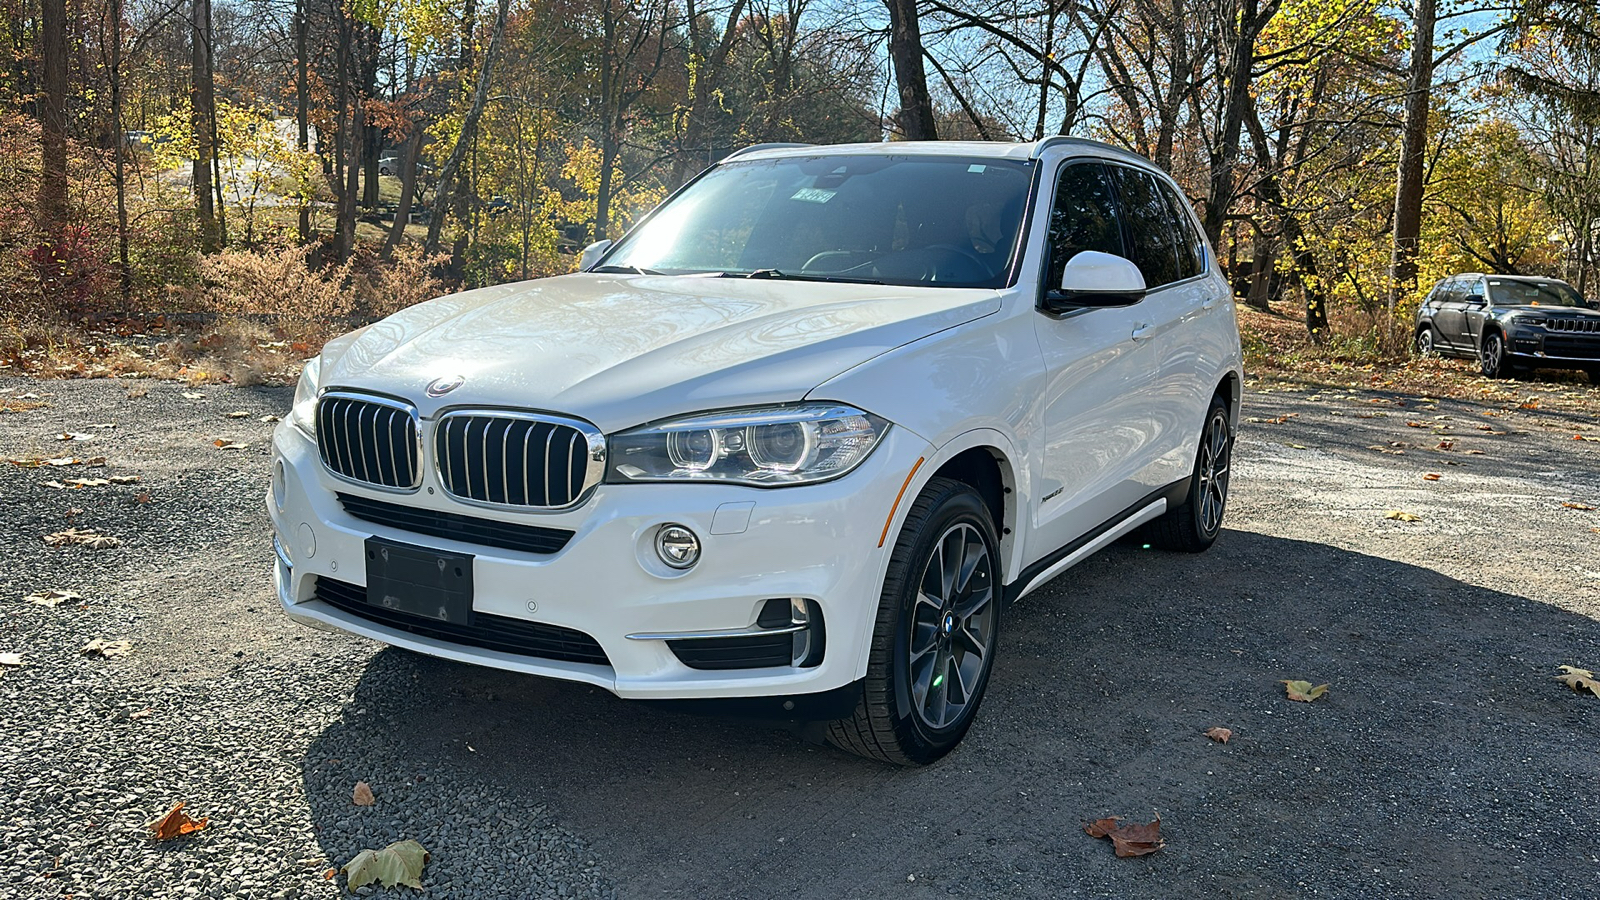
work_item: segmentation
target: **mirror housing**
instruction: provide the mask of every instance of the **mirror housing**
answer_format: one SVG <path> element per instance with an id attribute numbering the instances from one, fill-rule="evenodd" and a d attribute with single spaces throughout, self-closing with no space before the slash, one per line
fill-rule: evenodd
<path id="1" fill-rule="evenodd" d="M 1124 257 L 1097 251 L 1082 251 L 1073 257 L 1064 268 L 1060 288 L 1046 293 L 1045 306 L 1052 311 L 1065 311 L 1073 309 L 1123 307 L 1135 304 L 1144 298 L 1147 288 L 1142 274 L 1134 263 Z"/>
<path id="2" fill-rule="evenodd" d="M 589 271 L 604 255 L 612 247 L 614 241 L 608 239 L 592 243 L 584 248 L 581 253 L 578 268 L 580 272 Z"/>

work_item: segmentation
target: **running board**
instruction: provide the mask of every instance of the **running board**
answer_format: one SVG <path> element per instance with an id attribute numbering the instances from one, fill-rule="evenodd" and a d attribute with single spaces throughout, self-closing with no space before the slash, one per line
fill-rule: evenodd
<path id="1" fill-rule="evenodd" d="M 1019 585 L 1012 585 L 1010 591 L 1010 602 L 1016 602 L 1073 566 L 1146 523 L 1159 517 L 1167 510 L 1168 500 L 1162 496 L 1130 515 Z"/>

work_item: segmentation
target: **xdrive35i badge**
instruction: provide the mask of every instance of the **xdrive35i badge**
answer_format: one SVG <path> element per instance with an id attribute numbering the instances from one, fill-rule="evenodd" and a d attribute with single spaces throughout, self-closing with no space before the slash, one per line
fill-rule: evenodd
<path id="1" fill-rule="evenodd" d="M 459 375 L 439 377 L 427 385 L 426 394 L 430 397 L 437 398 L 445 395 L 460 387 L 464 382 L 464 377 Z"/>

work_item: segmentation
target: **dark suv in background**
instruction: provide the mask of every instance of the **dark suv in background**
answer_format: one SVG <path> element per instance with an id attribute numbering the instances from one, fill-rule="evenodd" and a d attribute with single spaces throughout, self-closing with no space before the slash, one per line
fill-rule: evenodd
<path id="1" fill-rule="evenodd" d="M 1436 354 L 1477 359 L 1484 376 L 1509 378 L 1521 370 L 1537 368 L 1585 369 L 1593 382 L 1600 385 L 1600 309 L 1565 282 L 1551 278 L 1470 273 L 1449 277 L 1435 286 L 1418 310 L 1415 332 L 1416 349 L 1420 355 Z"/>

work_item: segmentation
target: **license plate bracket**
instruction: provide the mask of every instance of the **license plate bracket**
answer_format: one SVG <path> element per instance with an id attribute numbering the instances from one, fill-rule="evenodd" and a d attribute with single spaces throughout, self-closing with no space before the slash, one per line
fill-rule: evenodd
<path id="1" fill-rule="evenodd" d="M 367 601 L 370 605 L 431 620 L 462 626 L 471 625 L 473 593 L 473 555 L 450 553 L 373 537 L 365 541 Z"/>

